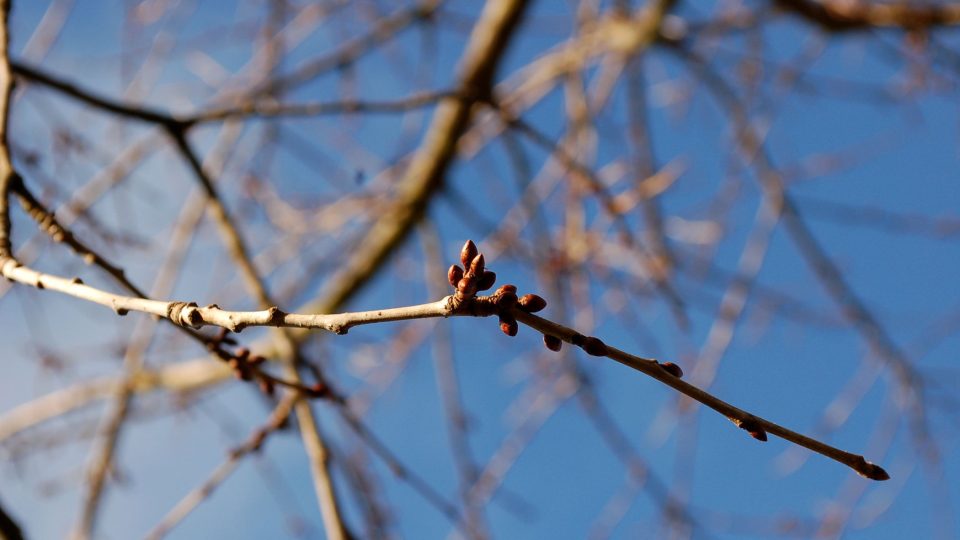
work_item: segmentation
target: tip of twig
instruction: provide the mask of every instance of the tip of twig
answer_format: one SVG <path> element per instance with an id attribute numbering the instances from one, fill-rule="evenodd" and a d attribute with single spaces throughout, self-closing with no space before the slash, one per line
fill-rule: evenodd
<path id="1" fill-rule="evenodd" d="M 535 313 L 544 309 L 547 304 L 543 298 L 534 294 L 527 294 L 521 297 L 520 297 L 518 301 L 520 309 L 529 313 Z"/>
<path id="2" fill-rule="evenodd" d="M 871 462 L 866 461 L 861 458 L 862 462 L 855 470 L 859 475 L 865 478 L 877 481 L 884 481 L 890 479 L 890 475 L 881 467 Z"/>
<path id="3" fill-rule="evenodd" d="M 472 240 L 467 240 L 462 248 L 460 256 L 461 263 L 463 264 L 464 269 L 469 269 L 471 263 L 478 253 L 478 249 Z"/>

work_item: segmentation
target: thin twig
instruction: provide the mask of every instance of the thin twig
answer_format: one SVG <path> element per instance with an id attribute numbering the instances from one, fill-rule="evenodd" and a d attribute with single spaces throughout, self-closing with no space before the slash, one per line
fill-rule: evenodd
<path id="1" fill-rule="evenodd" d="M 607 345 L 597 338 L 583 335 L 575 330 L 525 311 L 515 306 L 503 312 L 503 294 L 466 299 L 461 292 L 431 303 L 405 307 L 371 311 L 330 315 L 310 315 L 288 314 L 274 308 L 258 312 L 226 312 L 215 306 L 197 307 L 194 303 L 153 301 L 113 295 L 76 282 L 15 265 L 15 260 L 0 261 L 0 274 L 20 282 L 47 288 L 106 305 L 119 305 L 121 309 L 136 309 L 173 320 L 179 324 L 213 324 L 214 320 L 236 325 L 241 321 L 248 325 L 293 326 L 320 328 L 336 333 L 357 325 L 417 318 L 460 316 L 486 316 L 507 314 L 514 319 L 543 333 L 583 348 L 588 354 L 607 357 L 648 375 L 720 413 L 756 438 L 763 440 L 770 433 L 846 465 L 867 478 L 881 480 L 888 478 L 887 473 L 880 467 L 865 460 L 862 456 L 843 451 L 820 441 L 810 438 L 738 408 L 682 380 L 669 368 L 655 360 L 636 356 Z"/>
<path id="2" fill-rule="evenodd" d="M 772 434 L 825 456 L 849 467 L 862 476 L 875 480 L 884 480 L 890 477 L 881 467 L 867 461 L 861 456 L 844 451 L 786 428 L 736 407 L 696 387 L 669 373 L 657 360 L 636 356 L 602 343 L 596 338 L 585 336 L 575 330 L 532 314 L 516 309 L 513 314 L 518 322 L 528 325 L 546 335 L 550 335 L 585 349 L 590 354 L 607 357 L 643 373 L 720 413 L 740 428 L 748 431 L 757 438 L 764 437 L 764 432 Z"/>

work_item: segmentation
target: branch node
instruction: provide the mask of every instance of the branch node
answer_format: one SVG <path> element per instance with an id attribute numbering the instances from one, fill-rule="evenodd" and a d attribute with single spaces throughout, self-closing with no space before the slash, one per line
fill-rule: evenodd
<path id="1" fill-rule="evenodd" d="M 193 302 L 174 301 L 169 303 L 167 307 L 167 318 L 176 324 L 180 326 L 195 328 L 202 327 L 203 319 L 197 308 L 197 304 Z"/>
<path id="2" fill-rule="evenodd" d="M 747 418 L 745 419 L 733 419 L 734 423 L 740 428 L 748 432 L 751 437 L 763 442 L 767 441 L 767 433 L 754 418 Z"/>
<path id="3" fill-rule="evenodd" d="M 267 309 L 270 324 L 276 326 L 280 326 L 283 322 L 286 313 L 281 310 L 276 306 L 273 306 Z"/>
<path id="4" fill-rule="evenodd" d="M 118 316 L 124 316 L 128 314 L 129 310 L 125 308 L 121 307 L 115 301 L 113 302 L 112 303 L 112 307 L 115 312 Z"/>

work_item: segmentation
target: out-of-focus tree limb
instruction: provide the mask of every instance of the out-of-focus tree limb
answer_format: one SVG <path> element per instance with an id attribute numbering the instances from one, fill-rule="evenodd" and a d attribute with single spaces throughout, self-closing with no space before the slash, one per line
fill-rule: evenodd
<path id="1" fill-rule="evenodd" d="M 382 263 L 406 238 L 425 210 L 431 198 L 443 185 L 444 177 L 457 151 L 457 143 L 469 126 L 475 104 L 490 97 L 496 68 L 519 24 L 528 2 L 524 0 L 507 0 L 498 2 L 488 2 L 474 28 L 461 60 L 461 73 L 458 96 L 441 101 L 420 147 L 416 152 L 397 188 L 397 197 L 391 206 L 359 242 L 357 250 L 333 277 L 323 297 L 307 310 L 312 312 L 327 313 L 336 311 L 382 267 Z"/>
<path id="2" fill-rule="evenodd" d="M 776 5 L 789 12 L 798 15 L 828 31 L 835 32 L 866 30 L 874 28 L 899 28 L 909 30 L 922 29 L 939 26 L 954 26 L 960 24 L 960 4 L 954 3 L 877 2 L 857 0 L 849 1 L 823 0 L 775 0 Z"/>
<path id="3" fill-rule="evenodd" d="M 14 519 L 8 514 L 2 506 L 0 506 L 0 540 L 22 540 L 24 536 L 21 529 Z"/>
<path id="4" fill-rule="evenodd" d="M 10 235 L 11 225 L 9 213 L 9 193 L 16 176 L 11 159 L 8 141 L 8 127 L 10 103 L 14 80 L 9 61 L 8 47 L 9 43 L 8 24 L 8 19 L 10 8 L 10 0 L 0 0 L 0 257 L 12 256 Z"/>

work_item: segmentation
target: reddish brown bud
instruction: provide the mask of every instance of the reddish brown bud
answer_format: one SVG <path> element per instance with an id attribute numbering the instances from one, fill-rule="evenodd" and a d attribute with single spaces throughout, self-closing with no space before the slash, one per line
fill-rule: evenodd
<path id="1" fill-rule="evenodd" d="M 498 295 L 496 302 L 498 307 L 503 310 L 511 309 L 518 301 L 517 295 L 513 292 L 503 292 Z"/>
<path id="2" fill-rule="evenodd" d="M 518 324 L 515 320 L 500 317 L 500 327 L 501 331 L 507 335 L 512 337 L 517 335 L 519 329 Z"/>
<path id="3" fill-rule="evenodd" d="M 478 291 L 484 291 L 490 289 L 494 284 L 496 280 L 496 274 L 491 271 L 484 271 L 478 282 Z"/>
<path id="4" fill-rule="evenodd" d="M 683 372 L 681 368 L 677 365 L 671 362 L 664 362 L 659 364 L 662 369 L 673 376 L 679 378 L 683 377 Z"/>
<path id="5" fill-rule="evenodd" d="M 245 360 L 249 355 L 250 353 L 249 349 L 245 347 L 240 347 L 235 351 L 235 355 L 237 358 Z"/>
<path id="6" fill-rule="evenodd" d="M 261 379 L 259 384 L 261 391 L 265 394 L 272 396 L 274 393 L 274 389 L 275 389 L 273 381 L 263 378 L 265 379 Z"/>
<path id="7" fill-rule="evenodd" d="M 583 342 L 582 348 L 589 354 L 595 356 L 606 356 L 607 352 L 607 345 L 599 339 L 595 337 L 586 337 Z"/>
<path id="8" fill-rule="evenodd" d="M 462 279 L 464 274 L 463 269 L 456 265 L 451 265 L 447 272 L 448 281 L 452 287 L 457 287 L 458 282 Z"/>
<path id="9" fill-rule="evenodd" d="M 519 303 L 520 309 L 529 313 L 535 313 L 542 310 L 546 307 L 546 301 L 540 296 L 533 294 L 526 294 L 519 299 Z"/>
<path id="10" fill-rule="evenodd" d="M 555 336 L 544 334 L 543 337 L 543 341 L 546 347 L 552 351 L 560 351 L 563 343 L 561 339 Z"/>
<path id="11" fill-rule="evenodd" d="M 464 268 L 468 268 L 470 264 L 476 256 L 478 252 L 477 246 L 471 240 L 467 240 L 462 249 L 460 255 L 460 260 L 464 267 Z"/>
<path id="12" fill-rule="evenodd" d="M 481 276 L 485 269 L 485 259 L 483 253 L 478 253 L 475 258 L 471 262 L 469 272 L 470 273 L 476 276 Z"/>
<path id="13" fill-rule="evenodd" d="M 507 293 L 511 293 L 516 294 L 517 290 L 516 286 L 511 284 L 504 284 L 496 290 L 495 294 L 500 295 Z"/>
<path id="14" fill-rule="evenodd" d="M 457 290 L 463 294 L 467 296 L 472 296 L 476 293 L 477 289 L 477 279 L 473 277 L 468 276 L 463 278 L 458 282 L 457 286 Z"/>

